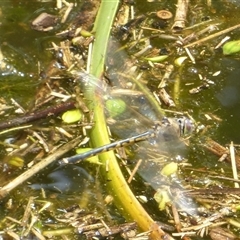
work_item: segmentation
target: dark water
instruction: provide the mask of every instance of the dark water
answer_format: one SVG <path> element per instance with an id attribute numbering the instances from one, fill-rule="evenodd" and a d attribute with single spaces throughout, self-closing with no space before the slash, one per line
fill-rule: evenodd
<path id="1" fill-rule="evenodd" d="M 203 125 L 209 130 L 203 135 L 212 137 L 215 140 L 223 144 L 227 144 L 231 141 L 239 145 L 240 140 L 240 84 L 239 80 L 240 72 L 240 58 L 238 54 L 232 56 L 224 57 L 219 49 L 215 51 L 213 47 L 219 42 L 222 37 L 219 37 L 193 50 L 193 54 L 196 59 L 196 64 L 187 61 L 181 69 L 175 68 L 170 80 L 168 88 L 170 95 L 174 94 L 174 87 L 178 79 L 180 79 L 180 92 L 178 98 L 177 110 L 188 111 L 199 125 Z M 0 33 L 1 49 L 7 66 L 0 71 L 0 89 L 1 97 L 10 104 L 10 98 L 14 98 L 25 107 L 31 106 L 37 88 L 40 83 L 38 73 L 38 62 L 41 63 L 42 68 L 46 67 L 54 57 L 52 53 L 46 49 L 51 47 L 51 41 L 59 42 L 59 39 L 55 37 L 55 32 L 47 33 L 43 33 L 32 30 L 30 26 L 30 21 L 36 17 L 38 13 L 47 9 L 50 13 L 54 14 L 55 2 L 23 1 L 9 1 L 7 5 L 5 1 L 0 4 L 1 11 L 0 26 Z M 216 22 L 221 22 L 220 30 L 237 24 L 240 8 L 239 1 L 226 1 L 214 0 L 211 7 L 207 7 L 204 1 L 192 1 L 189 19 L 189 23 L 194 24 L 209 17 Z M 194 136 L 193 143 L 187 151 L 184 150 L 185 158 L 195 167 L 218 171 L 223 167 L 230 168 L 226 164 L 218 164 L 217 158 L 202 148 L 202 135 Z M 146 12 L 146 8 L 149 13 L 163 8 L 173 12 L 175 8 L 174 3 L 167 1 L 163 1 L 150 3 L 139 0 L 135 2 L 137 7 L 136 14 L 141 14 Z M 75 189 L 88 187 L 88 183 L 83 186 L 87 179 L 93 179 L 89 173 L 84 169 L 77 169 L 66 171 L 68 180 L 73 171 L 77 171 L 77 178 L 72 181 L 80 181 L 81 185 L 69 181 L 68 190 L 70 185 Z M 52 188 L 51 184 L 55 181 L 60 184 L 58 187 L 62 192 L 66 191 L 62 187 L 58 172 L 44 174 L 45 181 L 44 185 L 48 190 Z M 211 81 L 209 88 L 204 90 L 197 94 L 192 95 L 188 92 L 192 87 L 196 87 L 202 84 L 198 74 Z M 170 43 L 157 39 L 153 39 L 151 45 L 161 48 Z M 208 121 L 203 114 L 213 113 L 223 120 L 222 121 L 212 120 Z M 240 35 L 239 29 L 229 34 L 232 40 L 238 40 Z M 168 61 L 171 62 L 177 57 L 175 53 L 176 47 L 170 44 L 169 47 L 174 53 Z M 18 191 L 28 192 L 26 185 Z M 212 76 L 216 71 L 221 71 L 218 76 Z M 0 155 L 4 156 L 5 152 L 2 147 Z M 7 119 L 8 116 L 1 116 L 2 119 Z M 141 191 L 139 186 L 136 186 L 137 191 Z M 205 51 L 204 57 L 199 53 Z M 150 21 L 156 20 L 153 16 Z M 172 19 L 167 24 L 171 25 Z M 9 115 L 15 114 L 10 111 Z M 169 27 L 166 31 L 170 33 Z M 39 188 L 40 185 L 33 185 Z M 115 133 L 121 137 L 121 134 Z"/>

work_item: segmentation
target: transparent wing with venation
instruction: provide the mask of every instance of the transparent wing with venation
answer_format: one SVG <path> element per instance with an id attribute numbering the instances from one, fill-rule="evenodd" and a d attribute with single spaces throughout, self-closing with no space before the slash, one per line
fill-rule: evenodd
<path id="1" fill-rule="evenodd" d="M 181 136 L 185 130 L 192 131 L 193 126 L 190 120 L 186 118 L 169 118 L 161 116 L 155 112 L 151 104 L 142 92 L 132 84 L 124 83 L 129 88 L 123 88 L 119 86 L 116 88 L 109 87 L 106 83 L 87 73 L 83 72 L 73 72 L 77 82 L 83 88 L 83 92 L 90 90 L 91 93 L 98 94 L 98 98 L 104 101 L 106 110 L 106 118 L 112 134 L 116 142 L 91 151 L 79 157 L 80 161 L 86 157 L 94 155 L 102 152 L 111 150 L 116 147 L 121 147 L 127 145 L 131 145 L 127 150 L 128 160 L 133 169 L 138 160 L 142 159 L 142 163 L 137 173 L 141 176 L 142 180 L 148 184 L 157 191 L 161 191 L 162 186 L 168 184 L 169 187 L 183 189 L 181 179 L 176 177 L 178 173 L 174 173 L 175 178 L 172 182 L 170 177 L 163 177 L 160 170 L 171 161 L 183 161 L 187 153 L 187 147 Z M 178 205 L 185 209 L 189 209 L 189 202 L 192 204 L 194 203 L 188 199 L 184 200 L 183 193 L 179 202 L 178 200 Z M 191 209 L 196 209 L 194 204 Z M 186 202 L 186 208 L 184 205 Z"/>

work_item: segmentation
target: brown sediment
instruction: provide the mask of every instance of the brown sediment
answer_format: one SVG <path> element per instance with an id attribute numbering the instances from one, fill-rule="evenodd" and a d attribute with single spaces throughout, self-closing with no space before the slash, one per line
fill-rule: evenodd
<path id="1" fill-rule="evenodd" d="M 86 1 L 82 6 L 73 23 L 73 25 L 77 27 L 81 27 L 86 30 L 91 30 L 92 25 L 93 27 L 94 20 L 95 18 L 100 5 L 100 1 L 96 0 L 92 1 Z"/>

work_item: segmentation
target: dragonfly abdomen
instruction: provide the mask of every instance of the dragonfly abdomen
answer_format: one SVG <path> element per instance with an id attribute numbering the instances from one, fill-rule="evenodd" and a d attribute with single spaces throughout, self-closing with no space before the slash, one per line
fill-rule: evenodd
<path id="1" fill-rule="evenodd" d="M 156 135 L 156 131 L 152 130 L 150 130 L 135 136 L 122 140 L 117 141 L 100 147 L 94 149 L 84 153 L 79 154 L 66 158 L 64 158 L 61 160 L 59 162 L 60 165 L 71 164 L 75 164 L 87 158 L 106 152 L 122 147 L 127 146 L 140 141 L 143 141 L 149 138 L 157 136 Z"/>

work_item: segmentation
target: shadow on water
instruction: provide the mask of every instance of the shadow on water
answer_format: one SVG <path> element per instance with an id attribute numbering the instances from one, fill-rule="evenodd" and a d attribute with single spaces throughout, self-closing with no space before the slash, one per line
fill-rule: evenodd
<path id="1" fill-rule="evenodd" d="M 46 190 L 67 194 L 80 194 L 84 192 L 85 191 L 89 191 L 94 182 L 94 178 L 84 169 L 75 165 L 66 165 L 68 166 L 61 167 L 56 169 L 50 173 L 46 176 L 45 176 L 38 178 L 37 182 L 41 182 L 40 183 L 30 184 L 29 186 L 30 188 L 35 190 L 39 190 L 42 188 Z"/>

